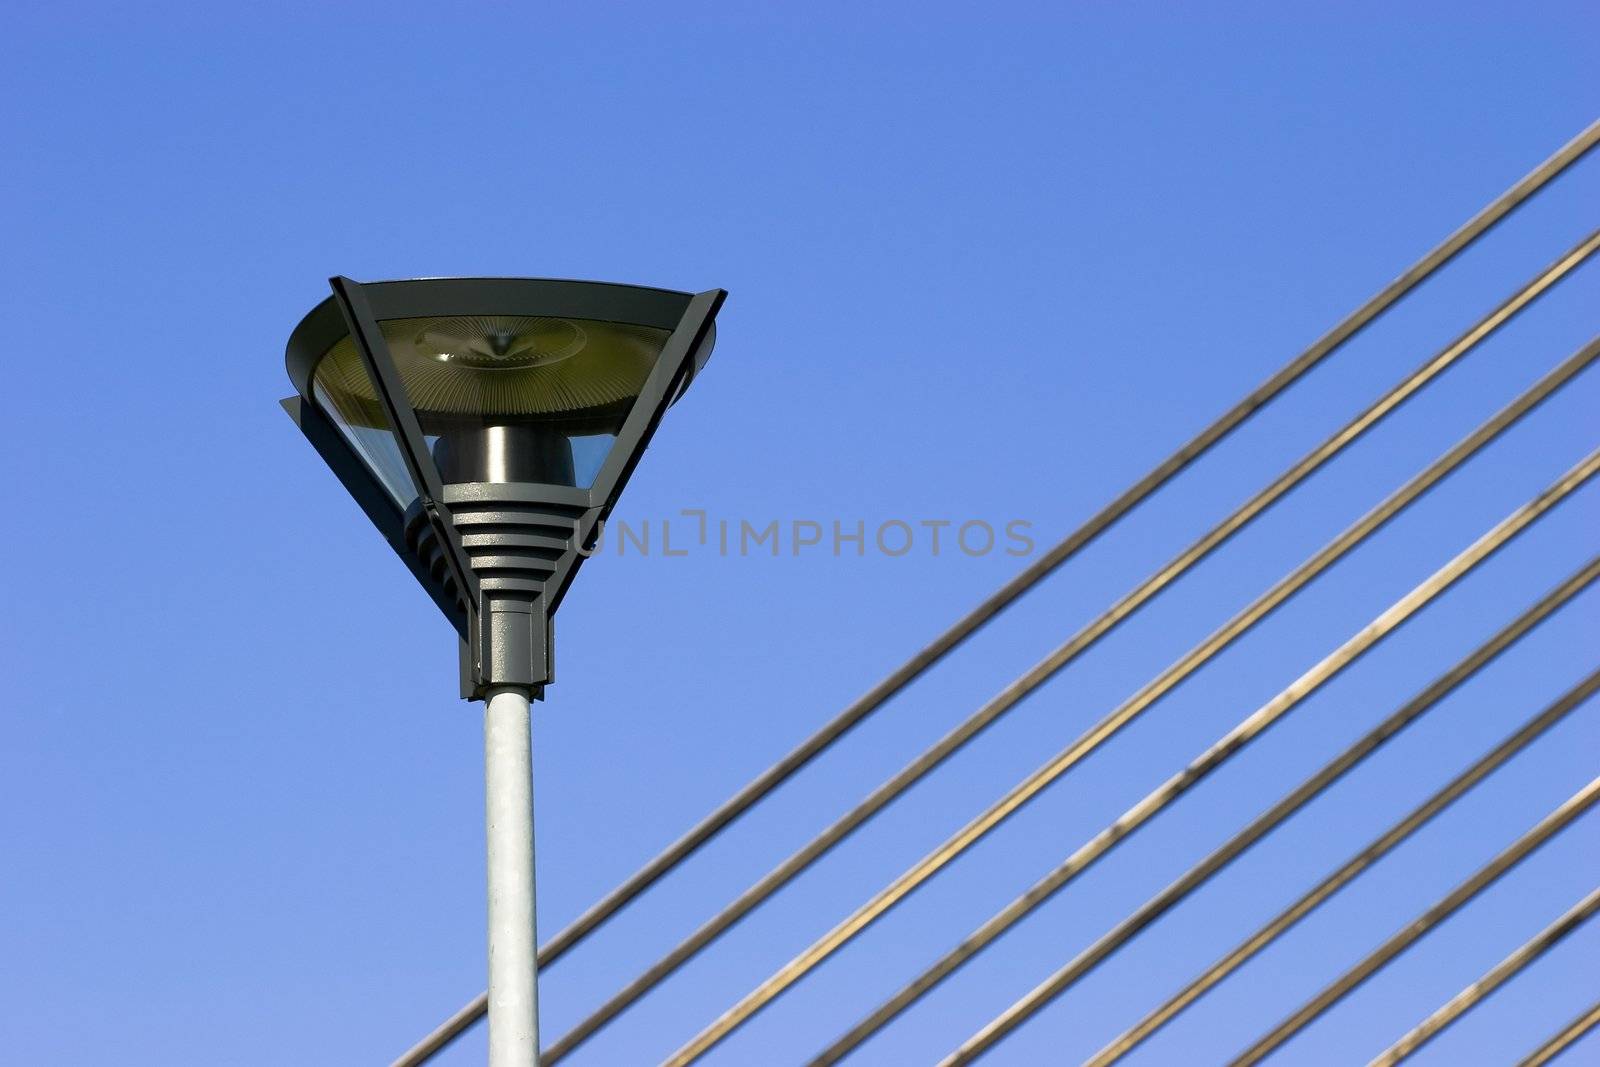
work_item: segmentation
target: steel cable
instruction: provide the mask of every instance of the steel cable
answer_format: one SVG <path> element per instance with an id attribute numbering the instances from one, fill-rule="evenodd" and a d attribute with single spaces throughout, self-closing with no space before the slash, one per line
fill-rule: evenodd
<path id="1" fill-rule="evenodd" d="M 1249 718 L 1192 765 L 1156 790 L 1085 847 L 1084 865 L 1122 839 L 1214 767 L 1397 626 L 1600 470 L 1599 448 L 1570 469 L 1550 487 L 1495 526 Z M 1097 727 L 1084 737 L 1095 739 L 1092 744 L 1075 743 L 983 813 L 701 1031 L 664 1062 L 679 1067 L 695 1060 L 1013 812 L 1111 732 Z"/>
<path id="2" fill-rule="evenodd" d="M 1542 598 L 1349 747 L 1066 964 L 1030 995 L 1030 1014 L 1071 986 L 1258 842 L 1428 711 L 1600 576 L 1600 556 Z M 1023 904 L 1013 904 L 974 932 L 815 1058 L 812 1065 L 836 1063 L 1050 897 L 1029 892 Z M 1599 670 L 1580 686 L 1584 699 L 1600 687 Z M 1058 890 L 1067 880 L 1062 877 L 1053 887 Z"/>
<path id="3" fill-rule="evenodd" d="M 1554 946 L 1582 926 L 1600 909 L 1600 888 L 1596 888 L 1478 979 L 1461 991 L 1369 1063 L 1368 1067 L 1392 1067 L 1418 1050 Z"/>
<path id="4" fill-rule="evenodd" d="M 1594 805 L 1600 798 L 1600 778 L 1594 779 L 1424 913 L 1395 934 L 1307 1002 L 1232 1061 L 1228 1067 L 1249 1067 L 1266 1057 L 1480 893 Z"/>
<path id="5" fill-rule="evenodd" d="M 1600 1002 L 1599 1000 L 1520 1061 L 1516 1067 L 1543 1067 L 1579 1041 L 1600 1022 Z"/>
<path id="6" fill-rule="evenodd" d="M 538 966 L 546 968 L 907 686 L 1043 579 L 1090 543 L 1446 264 L 1478 240 L 1539 191 L 1600 144 L 1600 121 L 1595 121 L 1524 176 L 1366 302 L 1095 515 L 956 622 L 879 683 L 705 817 L 547 942 L 538 953 Z M 392 1067 L 419 1067 L 486 1014 L 488 996 L 480 994 L 393 1062 Z"/>
<path id="7" fill-rule="evenodd" d="M 1600 249 L 1599 229 L 1581 241 L 1285 471 L 1216 526 L 1129 592 L 815 837 L 764 876 L 544 1051 L 546 1067 L 552 1065 L 594 1034 L 965 745 L 1248 524 L 1501 328 Z"/>
<path id="8" fill-rule="evenodd" d="M 1600 672 L 1594 673 L 1556 700 L 1406 815 L 1168 999 L 1086 1061 L 1084 1067 L 1103 1067 L 1116 1062 L 1349 884 L 1592 696 Z"/>

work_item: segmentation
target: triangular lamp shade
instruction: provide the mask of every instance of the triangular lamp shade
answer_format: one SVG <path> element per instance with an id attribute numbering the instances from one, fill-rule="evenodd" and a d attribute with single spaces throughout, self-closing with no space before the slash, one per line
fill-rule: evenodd
<path id="1" fill-rule="evenodd" d="M 360 284 L 334 278 L 334 296 L 312 311 L 290 337 L 287 366 L 300 396 L 285 402 L 307 436 L 463 634 L 463 693 L 478 696 L 495 684 L 541 685 L 550 678 L 548 622 L 583 558 L 581 551 L 611 508 L 665 410 L 709 357 L 722 291 L 694 294 L 611 284 L 524 279 L 438 279 Z"/>

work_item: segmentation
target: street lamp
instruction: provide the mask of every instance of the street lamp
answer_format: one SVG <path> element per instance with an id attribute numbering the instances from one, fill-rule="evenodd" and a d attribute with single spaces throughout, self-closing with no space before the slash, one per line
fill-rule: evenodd
<path id="1" fill-rule="evenodd" d="M 286 367 L 298 393 L 282 405 L 459 633 L 461 697 L 484 701 L 488 883 L 490 1064 L 494 1067 L 535 1067 L 538 1053 L 529 707 L 552 679 L 551 618 L 668 406 L 679 398 L 711 353 L 723 290 L 695 294 L 614 284 L 533 279 L 434 279 L 364 283 L 334 277 L 331 297 L 309 312 L 289 337 Z"/>

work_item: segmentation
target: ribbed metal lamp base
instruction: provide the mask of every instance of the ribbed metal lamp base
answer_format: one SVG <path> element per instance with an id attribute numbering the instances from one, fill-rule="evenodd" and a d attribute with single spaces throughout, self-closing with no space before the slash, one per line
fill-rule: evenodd
<path id="1" fill-rule="evenodd" d="M 463 653 L 463 697 L 478 700 L 493 686 L 519 686 L 542 696 L 542 687 L 552 680 L 550 617 L 555 607 L 550 592 L 562 588 L 565 571 L 575 565 L 586 518 L 593 509 L 587 490 L 525 483 L 465 483 L 445 486 L 444 499 L 480 587 L 476 626 Z M 414 503 L 405 516 L 406 544 L 440 581 L 450 583 L 444 552 L 420 506 Z"/>

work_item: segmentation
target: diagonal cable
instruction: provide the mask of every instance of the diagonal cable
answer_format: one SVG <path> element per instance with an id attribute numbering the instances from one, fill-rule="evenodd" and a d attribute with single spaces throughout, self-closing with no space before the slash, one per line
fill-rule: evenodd
<path id="1" fill-rule="evenodd" d="M 1596 121 L 1523 177 L 1385 287 L 1123 493 L 799 745 L 736 793 L 547 942 L 538 953 L 538 965 L 547 967 L 913 681 L 1225 437 L 1593 149 L 1600 141 L 1600 121 Z M 487 994 L 480 994 L 392 1063 L 392 1067 L 419 1067 L 486 1014 Z"/>
<path id="2" fill-rule="evenodd" d="M 1183 790 L 1276 719 L 1460 577 L 1566 497 L 1600 470 L 1599 448 L 1570 469 L 1550 487 L 1502 521 L 1436 572 L 1248 719 L 1191 767 L 1145 798 L 1095 840 L 1108 848 L 1125 837 Z M 926 879 L 1021 806 L 1076 760 L 1067 758 L 1093 747 L 1079 742 L 1064 751 L 986 811 L 696 1035 L 665 1062 L 674 1067 L 694 1061 Z M 1084 738 L 1110 736 L 1097 727 Z"/>
<path id="3" fill-rule="evenodd" d="M 1340 754 L 1066 964 L 1029 996 L 1029 1014 L 1058 996 L 1328 788 L 1460 686 L 1600 576 L 1600 557 L 1595 558 L 1498 632 Z M 836 1063 L 1052 896 L 1084 867 L 1070 860 L 1032 890 L 977 929 L 814 1059 L 812 1066 Z M 1599 670 L 1580 686 L 1585 698 L 1600 687 Z"/>
<path id="4" fill-rule="evenodd" d="M 1600 230 L 1596 230 L 1563 255 L 1286 470 L 1217 525 L 1142 582 L 816 836 L 764 876 L 544 1051 L 544 1063 L 549 1067 L 593 1035 L 938 766 L 1256 518 L 1515 317 L 1600 249 Z"/>
<path id="5" fill-rule="evenodd" d="M 1354 880 L 1592 696 L 1600 676 L 1596 671 L 1531 719 L 1401 819 L 1162 1004 L 1116 1038 L 1085 1062 L 1084 1067 L 1107 1067 L 1123 1057 Z"/>
<path id="6" fill-rule="evenodd" d="M 1600 910 L 1600 888 L 1596 888 L 1542 930 L 1420 1023 L 1369 1063 L 1367 1067 L 1392 1067 L 1418 1050 L 1554 946 L 1579 928 Z"/>
<path id="7" fill-rule="evenodd" d="M 1407 926 L 1401 929 L 1232 1061 L 1228 1067 L 1246 1067 L 1258 1063 L 1488 887 L 1600 800 L 1600 778 L 1597 777 Z"/>
<path id="8" fill-rule="evenodd" d="M 1517 1067 L 1540 1067 L 1552 1061 L 1579 1041 L 1600 1022 L 1600 1001 L 1597 1001 L 1544 1042 L 1536 1049 L 1518 1062 Z"/>
<path id="9" fill-rule="evenodd" d="M 1540 495 L 1491 529 L 1262 707 L 1242 721 L 1187 766 L 1150 793 L 1000 913 L 981 931 L 992 936 L 1053 894 L 1206 777 L 1298 705 L 1300 701 L 1330 680 L 1446 589 L 1498 550 L 1600 470 L 1600 452 L 1598 448 Z M 941 1064 L 969 1063 L 1017 1028 L 1059 992 L 1060 972 L 1035 988 L 977 1032 Z"/>

